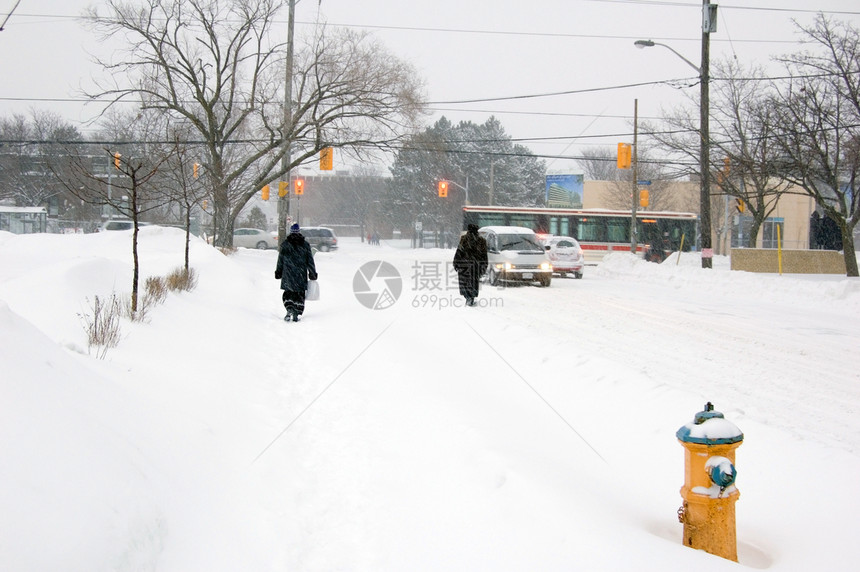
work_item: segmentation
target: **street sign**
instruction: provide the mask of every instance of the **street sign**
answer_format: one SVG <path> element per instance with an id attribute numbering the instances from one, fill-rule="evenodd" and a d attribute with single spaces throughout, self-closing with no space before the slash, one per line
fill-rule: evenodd
<path id="1" fill-rule="evenodd" d="M 647 186 L 652 184 L 652 181 L 650 180 L 641 180 L 637 181 L 637 184 L 643 186 Z"/>

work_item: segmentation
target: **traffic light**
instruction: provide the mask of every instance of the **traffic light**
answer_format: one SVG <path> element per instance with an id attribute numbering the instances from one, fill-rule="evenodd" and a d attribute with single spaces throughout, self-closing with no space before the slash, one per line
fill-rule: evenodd
<path id="1" fill-rule="evenodd" d="M 622 169 L 628 169 L 631 167 L 632 157 L 632 147 L 630 144 L 622 143 L 618 143 L 617 152 L 617 168 Z"/>
<path id="2" fill-rule="evenodd" d="M 299 196 L 304 194 L 304 180 L 302 179 L 295 179 L 294 186 L 295 191 L 295 195 Z"/>
<path id="3" fill-rule="evenodd" d="M 327 147 L 320 150 L 320 170 L 333 170 L 333 147 Z"/>
<path id="4" fill-rule="evenodd" d="M 269 200 L 270 187 L 268 184 L 262 187 L 262 189 L 261 196 L 262 200 L 267 201 Z"/>
<path id="5" fill-rule="evenodd" d="M 650 195 L 648 189 L 641 189 L 639 193 L 639 206 L 646 209 L 649 205 L 649 201 Z"/>
<path id="6" fill-rule="evenodd" d="M 438 197 L 444 198 L 448 196 L 448 182 L 443 180 L 438 182 Z"/>
<path id="7" fill-rule="evenodd" d="M 745 204 L 744 200 L 740 198 L 736 198 L 736 208 L 739 213 L 744 213 L 745 211 Z"/>
<path id="8" fill-rule="evenodd" d="M 205 212 L 208 206 L 208 200 L 204 199 L 202 202 L 202 208 Z"/>
<path id="9" fill-rule="evenodd" d="M 114 153 L 114 164 L 116 169 L 119 170 L 120 168 L 120 160 L 121 154 L 119 153 Z"/>
<path id="10" fill-rule="evenodd" d="M 200 164 L 195 162 L 193 165 L 193 176 L 195 179 L 198 178 L 199 165 Z"/>
<path id="11" fill-rule="evenodd" d="M 728 157 L 724 157 L 723 162 L 724 165 L 722 170 L 717 172 L 716 176 L 718 184 L 722 185 L 728 178 L 730 173 L 731 167 L 731 159 Z"/>
<path id="12" fill-rule="evenodd" d="M 278 184 L 278 196 L 280 197 L 284 197 L 287 195 L 288 191 L 288 183 L 285 181 L 280 181 Z"/>

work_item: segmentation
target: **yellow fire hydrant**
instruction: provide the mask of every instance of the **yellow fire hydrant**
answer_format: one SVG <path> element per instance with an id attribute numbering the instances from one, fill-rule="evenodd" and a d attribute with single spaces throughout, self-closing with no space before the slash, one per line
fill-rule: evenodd
<path id="1" fill-rule="evenodd" d="M 682 507 L 678 511 L 679 520 L 683 523 L 683 544 L 737 562 L 737 552 L 735 504 L 740 495 L 734 484 L 736 478 L 735 451 L 743 440 L 743 433 L 708 402 L 703 411 L 697 413 L 693 421 L 683 426 L 675 434 L 685 449 L 685 483 L 680 492 L 684 500 Z"/>

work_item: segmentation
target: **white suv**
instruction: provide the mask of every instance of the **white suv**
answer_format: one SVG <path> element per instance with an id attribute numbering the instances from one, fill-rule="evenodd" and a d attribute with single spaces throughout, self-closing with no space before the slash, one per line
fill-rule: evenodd
<path id="1" fill-rule="evenodd" d="M 538 282 L 545 287 L 550 286 L 553 269 L 544 249 L 533 230 L 523 227 L 490 226 L 479 229 L 479 234 L 487 240 L 488 258 L 487 280 L 492 286 L 502 281 Z"/>

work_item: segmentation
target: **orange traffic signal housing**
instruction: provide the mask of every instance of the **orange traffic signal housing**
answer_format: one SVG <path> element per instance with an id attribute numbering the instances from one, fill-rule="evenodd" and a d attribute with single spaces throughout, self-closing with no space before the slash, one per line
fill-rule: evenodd
<path id="1" fill-rule="evenodd" d="M 327 147 L 320 150 L 320 170 L 333 170 L 333 147 Z"/>
<path id="2" fill-rule="evenodd" d="M 443 180 L 444 181 L 439 181 L 438 186 L 438 196 L 443 198 L 448 196 L 448 182 Z"/>
<path id="3" fill-rule="evenodd" d="M 617 168 L 622 169 L 628 169 L 631 167 L 632 159 L 632 145 L 625 143 L 618 143 L 617 152 Z"/>
<path id="4" fill-rule="evenodd" d="M 303 195 L 304 193 L 304 180 L 302 179 L 295 179 L 294 183 L 295 195 Z"/>

